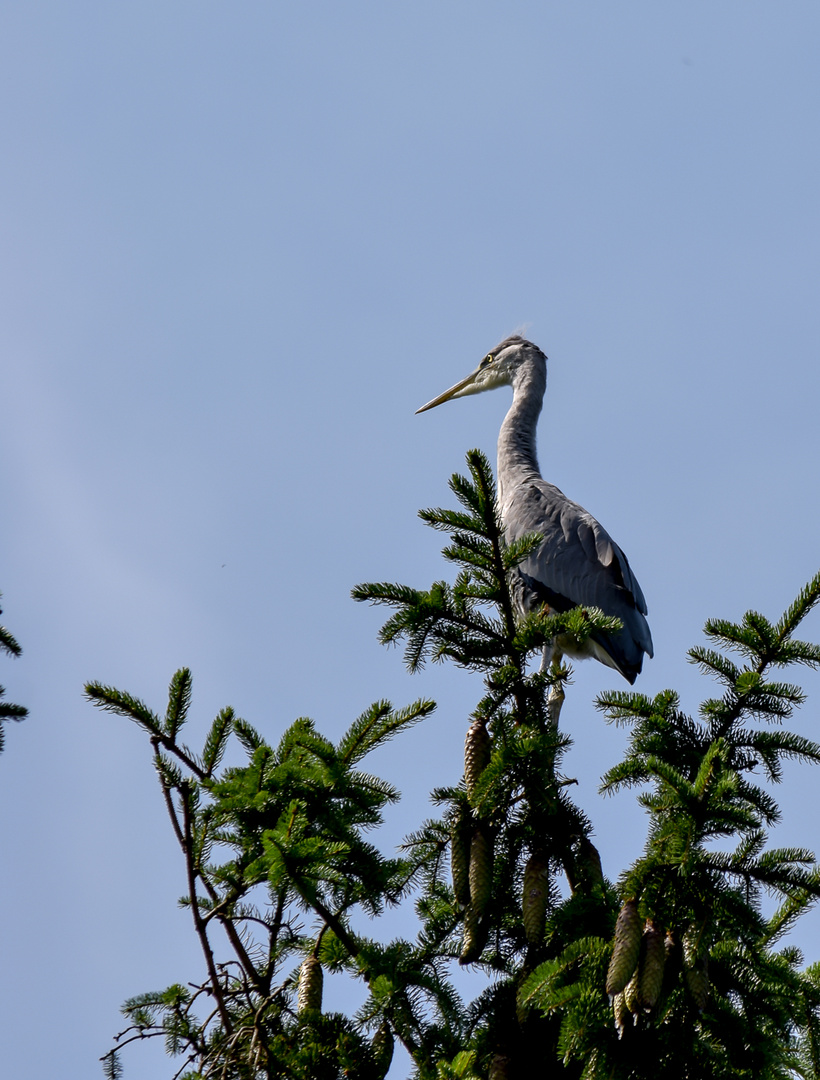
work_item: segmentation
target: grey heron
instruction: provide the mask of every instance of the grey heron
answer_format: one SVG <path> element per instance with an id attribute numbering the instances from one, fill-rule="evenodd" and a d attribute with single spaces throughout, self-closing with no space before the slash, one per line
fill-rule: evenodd
<path id="1" fill-rule="evenodd" d="M 543 534 L 543 543 L 519 566 L 511 586 L 519 608 L 525 612 L 545 605 L 558 613 L 577 606 L 597 607 L 607 615 L 616 616 L 624 624 L 620 632 L 592 635 L 581 649 L 559 638 L 545 652 L 543 670 L 563 653 L 571 656 L 592 657 L 617 670 L 632 684 L 641 671 L 644 654 L 654 655 L 644 596 L 623 552 L 599 523 L 584 508 L 567 498 L 560 489 L 544 480 L 539 471 L 535 446 L 536 427 L 546 388 L 546 355 L 534 344 L 517 335 L 505 339 L 484 357 L 475 371 L 416 411 L 423 412 L 449 400 L 508 385 L 513 388 L 513 402 L 501 426 L 498 442 L 497 478 L 500 515 L 507 539 L 511 542 L 531 532 Z"/>

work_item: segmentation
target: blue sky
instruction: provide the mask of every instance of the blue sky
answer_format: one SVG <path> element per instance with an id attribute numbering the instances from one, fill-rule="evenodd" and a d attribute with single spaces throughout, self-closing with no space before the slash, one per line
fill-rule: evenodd
<path id="1" fill-rule="evenodd" d="M 438 667 L 413 677 L 375 640 L 382 613 L 352 603 L 349 588 L 366 579 L 425 585 L 446 573 L 438 538 L 415 518 L 418 507 L 450 503 L 445 481 L 474 445 L 492 454 L 509 395 L 501 390 L 415 417 L 413 410 L 468 372 L 493 344 L 521 325 L 550 357 L 548 396 L 538 435 L 543 474 L 597 516 L 626 551 L 647 596 L 656 650 L 638 685 L 648 693 L 674 685 L 690 709 L 712 689 L 684 661 L 707 616 L 737 617 L 751 605 L 775 617 L 820 566 L 817 489 L 820 311 L 820 142 L 818 132 L 820 8 L 810 2 L 436 3 L 108 3 L 32 0 L 0 11 L 0 294 L 3 619 L 25 647 L 22 661 L 3 661 L 0 680 L 32 716 L 9 733 L 2 771 L 0 1039 L 9 1076 L 53 1077 L 54 1051 L 39 1050 L 47 1026 L 59 1045 L 62 1077 L 94 1076 L 127 996 L 196 976 L 201 968 L 186 914 L 174 905 L 185 884 L 140 732 L 84 704 L 82 683 L 96 678 L 130 690 L 160 709 L 172 671 L 185 664 L 194 670 L 193 742 L 219 708 L 229 703 L 272 739 L 299 714 L 336 735 L 374 699 L 436 698 L 439 712 L 375 764 L 407 793 L 384 833 L 388 846 L 428 814 L 427 791 L 460 775 L 462 734 L 481 687 L 473 675 Z M 624 743 L 590 708 L 596 692 L 615 685 L 615 674 L 591 662 L 578 667 L 561 722 L 577 741 L 568 761 L 613 877 L 642 846 L 643 820 L 626 795 L 601 804 L 596 784 Z M 786 811 L 777 842 L 818 847 L 816 778 L 795 768 L 779 793 Z M 171 1074 L 159 1052 L 137 1048 L 126 1060 L 128 1080 Z M 804 677 L 810 698 L 794 725 L 813 736 L 820 680 Z M 809 960 L 820 958 L 820 921 L 814 916 L 800 939 Z"/>

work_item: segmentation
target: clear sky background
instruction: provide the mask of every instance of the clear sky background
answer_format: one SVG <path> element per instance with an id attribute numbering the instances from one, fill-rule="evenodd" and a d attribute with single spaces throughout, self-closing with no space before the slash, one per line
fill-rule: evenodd
<path id="1" fill-rule="evenodd" d="M 521 326 L 550 356 L 548 396 L 538 435 L 542 472 L 600 520 L 626 551 L 648 599 L 656 653 L 637 685 L 647 693 L 677 686 L 690 710 L 713 688 L 684 661 L 707 616 L 739 617 L 751 605 L 776 617 L 820 566 L 818 489 L 820 293 L 820 5 L 796 0 L 509 2 L 330 3 L 31 0 L 0 5 L 0 420 L 3 620 L 25 647 L 22 660 L 0 662 L 8 699 L 29 706 L 31 718 L 10 730 L 0 766 L 0 1039 L 4 1075 L 34 1080 L 96 1077 L 126 996 L 199 977 L 202 967 L 187 914 L 174 906 L 186 884 L 141 732 L 83 702 L 83 682 L 99 678 L 163 708 L 169 677 L 182 664 L 194 670 L 193 744 L 222 705 L 231 704 L 272 740 L 299 714 L 335 737 L 374 699 L 436 698 L 438 713 L 373 763 L 407 794 L 383 831 L 386 850 L 429 813 L 428 789 L 458 779 L 467 717 L 481 690 L 479 678 L 446 666 L 408 677 L 399 651 L 384 651 L 375 640 L 384 612 L 352 603 L 348 590 L 359 581 L 394 580 L 424 587 L 451 572 L 438 555 L 442 539 L 417 521 L 418 507 L 452 504 L 445 482 L 474 445 L 492 455 L 509 390 L 458 401 L 419 417 L 413 410 L 470 371 L 494 343 Z M 595 824 L 607 874 L 613 877 L 641 850 L 645 825 L 628 794 L 602 803 L 597 782 L 625 743 L 590 707 L 597 691 L 626 683 L 600 664 L 579 665 L 561 721 L 576 741 L 566 765 Z M 794 768 L 779 793 L 786 812 L 776 842 L 820 847 L 818 775 Z M 172 1075 L 160 1049 L 135 1048 L 125 1059 L 127 1080 Z M 816 737 L 820 677 L 802 678 L 811 696 L 793 726 Z M 820 918 L 812 915 L 799 939 L 809 961 L 820 958 Z M 812 616 L 804 635 L 820 640 L 820 616 Z M 412 917 L 391 930 L 413 933 Z"/>

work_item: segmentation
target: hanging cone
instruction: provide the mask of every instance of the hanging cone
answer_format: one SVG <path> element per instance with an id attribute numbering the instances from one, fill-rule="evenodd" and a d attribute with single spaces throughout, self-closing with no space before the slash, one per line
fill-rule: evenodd
<path id="1" fill-rule="evenodd" d="M 481 774 L 489 763 L 491 755 L 491 739 L 484 722 L 480 720 L 475 720 L 468 730 L 465 742 L 465 778 L 468 796 L 472 798 L 476 785 Z"/>
<path id="2" fill-rule="evenodd" d="M 704 927 L 698 931 L 690 928 L 683 940 L 684 968 L 684 977 L 688 988 L 697 1007 L 701 1012 L 705 1009 L 708 1002 L 709 991 L 708 960 L 703 940 Z"/>
<path id="3" fill-rule="evenodd" d="M 598 886 L 604 884 L 604 877 L 600 855 L 596 847 L 586 836 L 582 835 L 579 840 L 577 856 L 582 879 L 588 887 Z"/>
<path id="4" fill-rule="evenodd" d="M 470 901 L 469 867 L 471 836 L 471 822 L 469 812 L 466 808 L 460 806 L 458 814 L 452 825 L 451 836 L 451 868 L 453 888 L 456 901 L 460 906 L 465 907 Z"/>
<path id="5" fill-rule="evenodd" d="M 470 905 L 479 917 L 483 916 L 484 912 L 492 894 L 492 882 L 493 860 L 492 842 L 483 827 L 478 827 L 473 834 L 470 849 L 469 876 L 470 896 Z"/>
<path id="6" fill-rule="evenodd" d="M 310 1012 L 321 1012 L 322 1004 L 323 978 L 323 972 L 321 964 L 316 956 L 312 955 L 305 959 L 301 966 L 300 971 L 298 989 L 298 1011 L 300 1015 Z"/>
<path id="7" fill-rule="evenodd" d="M 623 991 L 625 1006 L 634 1017 L 639 1014 L 641 1006 L 639 976 L 639 972 L 637 968 L 636 969 Z"/>
<path id="8" fill-rule="evenodd" d="M 632 1014 L 626 1003 L 625 997 L 625 993 L 622 991 L 614 995 L 613 1007 L 615 1026 L 618 1033 L 618 1039 L 622 1038 L 624 1031 L 627 1026 L 631 1026 L 633 1022 Z"/>
<path id="9" fill-rule="evenodd" d="M 523 999 L 522 992 L 522 988 L 534 969 L 525 962 L 520 971 L 516 979 L 516 1018 L 520 1026 L 524 1026 L 531 1012 L 531 1006 L 526 1003 Z"/>
<path id="10" fill-rule="evenodd" d="M 643 939 L 643 954 L 640 967 L 640 995 L 641 1003 L 645 1011 L 651 1011 L 657 1003 L 661 992 L 666 954 L 664 943 L 664 935 L 656 929 L 651 919 L 647 921 Z"/>
<path id="11" fill-rule="evenodd" d="M 707 1006 L 709 994 L 709 980 L 706 962 L 705 958 L 699 958 L 690 966 L 684 966 L 684 974 L 686 983 L 698 1010 L 702 1012 Z"/>
<path id="12" fill-rule="evenodd" d="M 479 959 L 487 938 L 487 925 L 482 921 L 472 904 L 467 907 L 464 917 L 464 933 L 462 947 L 459 957 L 459 964 L 464 965 L 472 963 Z"/>
<path id="13" fill-rule="evenodd" d="M 377 1076 L 382 1080 L 386 1076 L 393 1058 L 394 1046 L 394 1038 L 390 1027 L 387 1021 L 383 1021 L 375 1033 L 371 1042 L 371 1048 L 376 1068 Z"/>
<path id="14" fill-rule="evenodd" d="M 629 899 L 624 904 L 619 914 L 616 924 L 613 953 L 608 969 L 606 991 L 611 997 L 624 989 L 632 977 L 639 959 L 642 927 L 635 899 Z"/>
<path id="15" fill-rule="evenodd" d="M 490 1065 L 489 1076 L 489 1080 L 507 1080 L 512 1076 L 510 1059 L 506 1055 L 500 1054 L 495 1054 Z"/>
<path id="16" fill-rule="evenodd" d="M 547 906 L 549 897 L 548 861 L 540 854 L 536 853 L 530 857 L 525 867 L 523 884 L 522 907 L 523 922 L 527 941 L 531 944 L 537 944 L 543 939 Z"/>

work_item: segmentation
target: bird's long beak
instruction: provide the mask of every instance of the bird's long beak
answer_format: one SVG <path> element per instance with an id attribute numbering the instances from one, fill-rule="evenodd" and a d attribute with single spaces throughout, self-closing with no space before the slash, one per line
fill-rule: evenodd
<path id="1" fill-rule="evenodd" d="M 418 409 L 416 410 L 416 414 L 429 410 L 457 396 L 467 389 L 470 385 L 474 383 L 481 369 L 478 369 L 459 382 Z M 478 388 L 477 386 L 473 392 L 477 392 Z"/>

